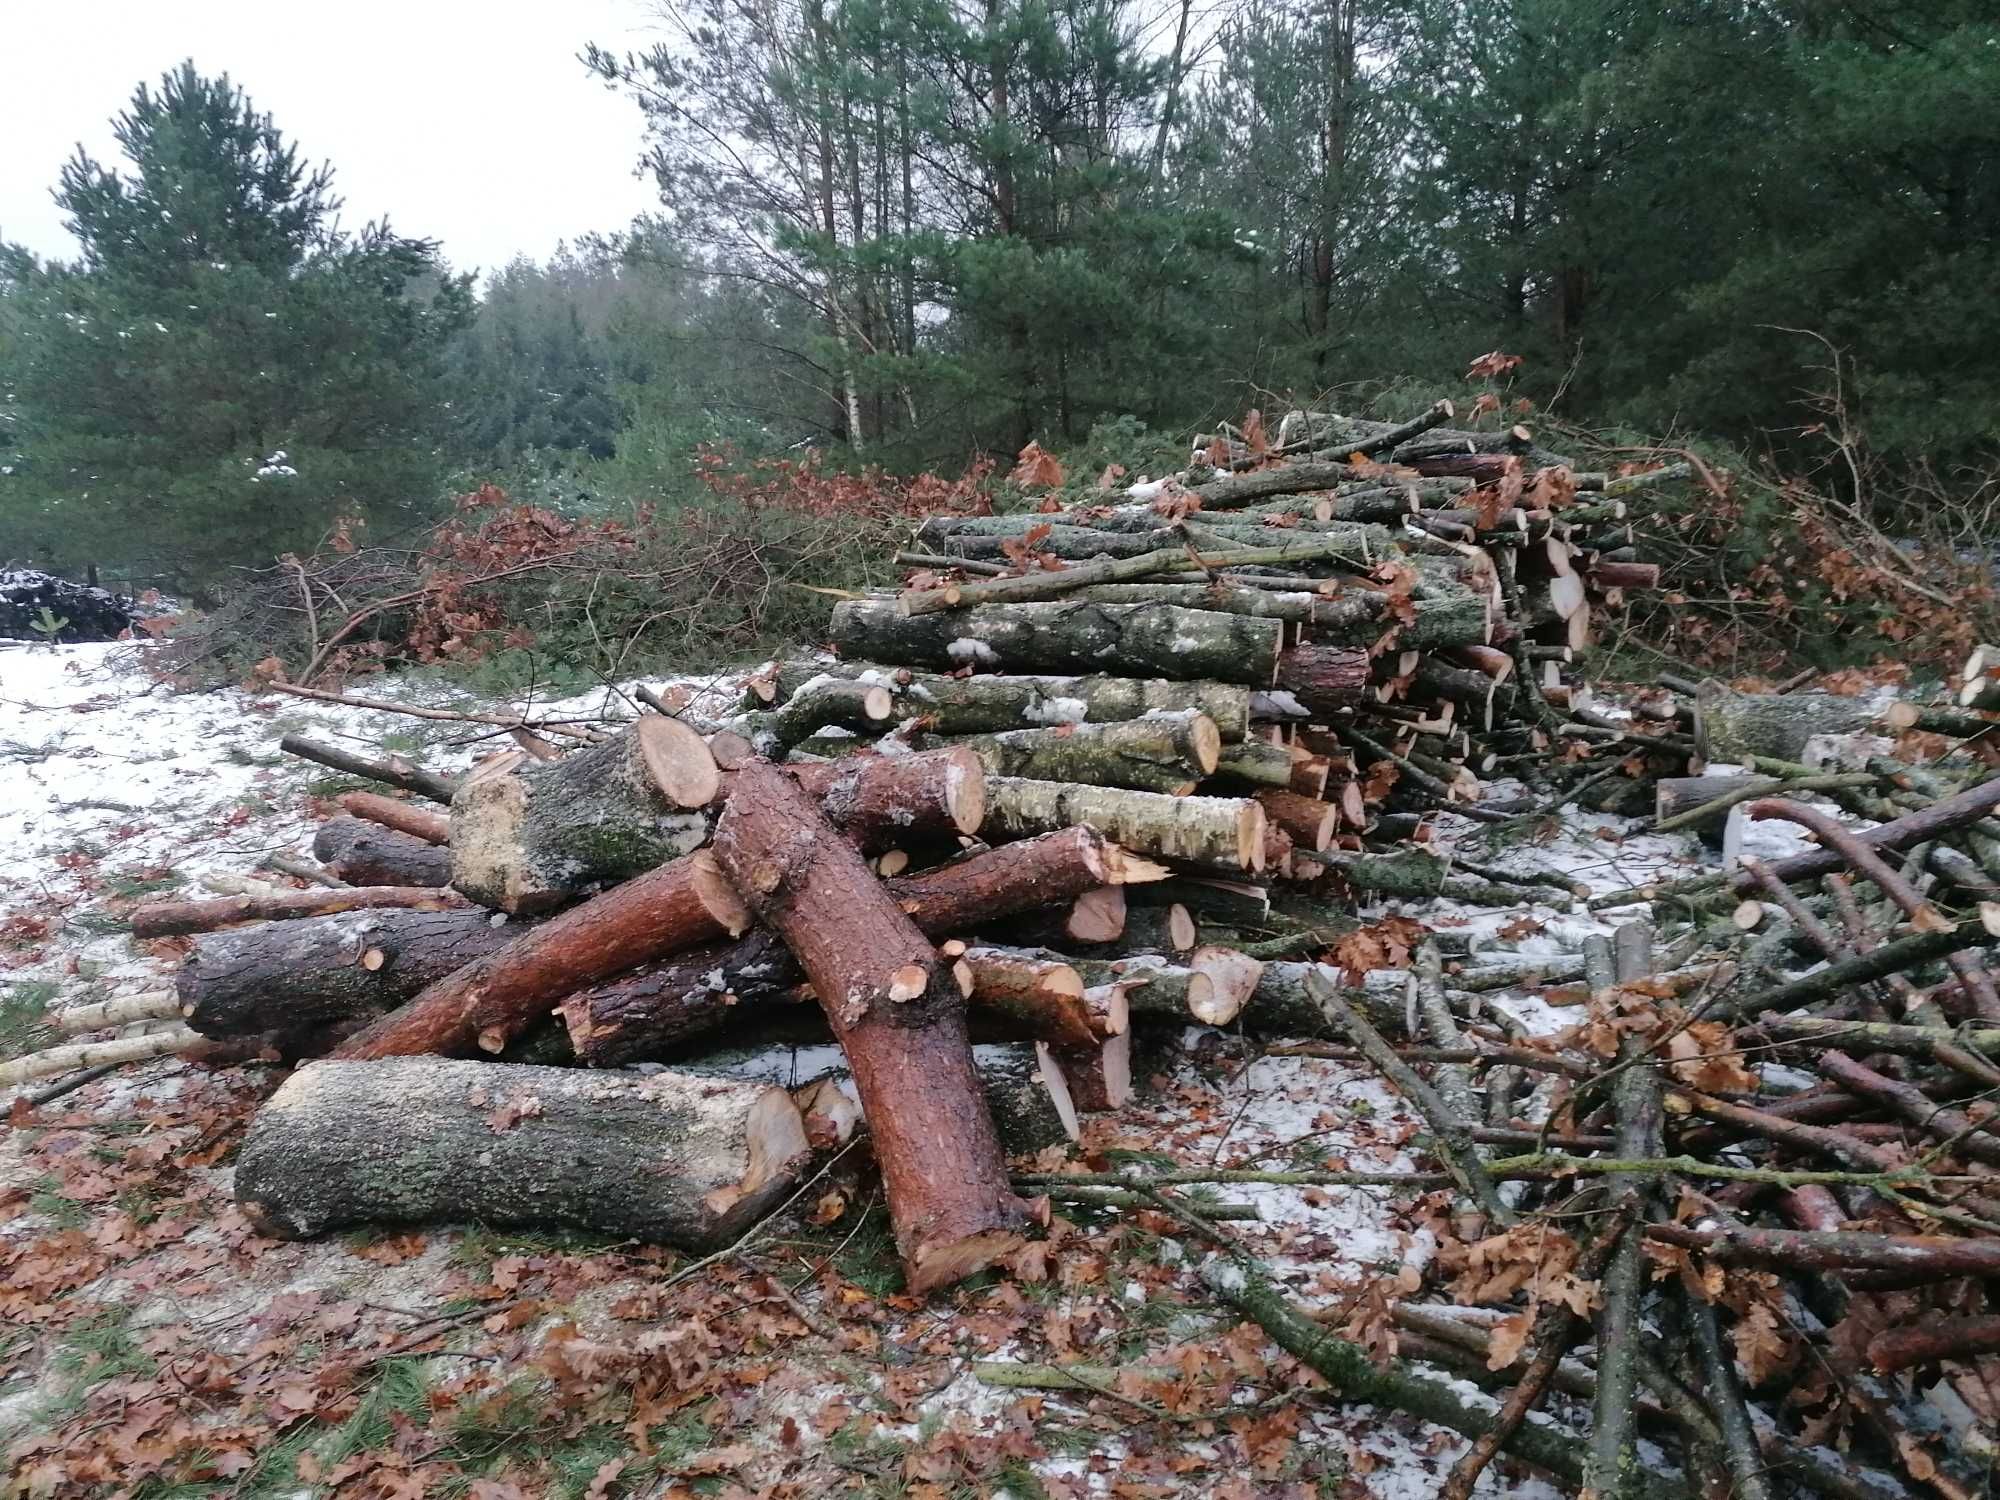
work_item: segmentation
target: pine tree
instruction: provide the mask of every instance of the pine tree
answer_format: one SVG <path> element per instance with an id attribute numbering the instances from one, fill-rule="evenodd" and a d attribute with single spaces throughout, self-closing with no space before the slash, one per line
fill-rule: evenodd
<path id="1" fill-rule="evenodd" d="M 339 514 L 356 514 L 384 531 L 422 517 L 438 499 L 446 395 L 441 352 L 469 312 L 469 286 L 446 270 L 433 243 L 401 237 L 381 222 L 350 235 L 339 229 L 329 167 L 310 168 L 228 77 L 204 78 L 190 62 L 137 93 L 114 124 L 125 168 L 105 167 L 79 149 L 55 194 L 84 250 L 79 262 L 41 264 L 15 251 L 20 349 L 15 359 L 24 459 L 0 495 L 0 515 L 36 554 L 60 566 L 96 561 L 175 585 L 209 584 L 231 565 L 266 563 L 279 549 L 311 547 Z"/>

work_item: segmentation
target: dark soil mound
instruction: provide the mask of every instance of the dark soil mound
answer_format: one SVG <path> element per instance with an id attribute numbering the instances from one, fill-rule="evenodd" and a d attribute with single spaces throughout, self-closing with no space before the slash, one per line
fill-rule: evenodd
<path id="1" fill-rule="evenodd" d="M 100 588 L 91 587 L 35 570 L 0 570 L 0 639 L 45 640 L 52 638 L 64 644 L 112 640 L 131 627 L 136 616 L 133 601 Z M 38 627 L 52 619 L 63 623 L 54 632 Z"/>

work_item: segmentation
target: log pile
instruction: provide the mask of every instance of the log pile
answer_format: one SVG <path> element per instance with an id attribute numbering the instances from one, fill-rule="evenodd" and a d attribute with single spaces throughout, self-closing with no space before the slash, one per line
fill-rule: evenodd
<path id="1" fill-rule="evenodd" d="M 1967 1448 L 1915 1405 L 1944 1388 L 1977 1426 L 2000 1429 L 2000 1314 L 1984 1298 L 2000 1267 L 1999 996 L 1983 955 L 2000 935 L 2000 785 L 1987 758 L 1989 666 L 1977 656 L 1947 705 L 1878 707 L 1829 693 L 1742 693 L 1672 678 L 1611 713 L 1577 671 L 1599 617 L 1658 576 L 1632 554 L 1626 507 L 1685 470 L 1586 474 L 1520 430 L 1456 431 L 1443 403 L 1401 425 L 1294 412 L 1271 443 L 1205 434 L 1188 472 L 1083 505 L 922 521 L 899 554 L 905 586 L 833 608 L 830 658 L 779 660 L 749 678 L 735 716 L 700 726 L 655 710 L 618 729 L 530 734 L 456 779 L 288 739 L 287 750 L 430 802 L 351 792 L 316 840 L 325 886 L 141 910 L 134 929 L 193 935 L 163 1032 L 306 1060 L 254 1122 L 235 1179 L 247 1214 L 276 1233 L 312 1234 L 367 1219 L 553 1222 L 701 1247 L 726 1244 L 805 1184 L 815 1149 L 865 1126 L 911 1290 L 939 1289 L 1011 1256 L 1044 1213 L 1136 1204 L 1165 1214 L 1208 1251 L 1207 1285 L 1350 1399 L 1399 1406 L 1475 1439 L 1443 1492 L 1463 1497 L 1502 1451 L 1605 1497 L 1680 1492 L 1639 1455 L 1683 1466 L 1691 1494 L 1890 1493 L 1818 1446 L 1829 1437 L 1945 1496 L 1974 1493 Z M 1424 1120 L 1437 1172 L 1008 1172 L 1131 1095 L 1135 1037 L 1228 1025 L 1373 1068 Z M 1497 1387 L 1498 1411 L 1315 1320 L 1183 1188 L 1238 1180 L 1451 1197 L 1440 1265 L 1393 1310 L 1405 1354 Z M 1566 957 L 1505 964 L 1420 934 L 1403 990 L 1358 987 L 1328 957 L 1365 904 L 1436 899 L 1477 907 L 1650 914 Z M 1723 869 L 1593 896 L 1562 873 L 1468 853 L 1479 829 L 1528 829 L 1571 802 L 1652 818 L 1722 845 Z M 827 1041 L 844 1065 L 796 1093 L 722 1075 L 709 1054 L 741 1037 Z M 1524 987 L 1578 1012 L 1567 1030 L 1535 1036 L 1482 997 Z M 1795 826 L 1818 845 L 1769 862 L 1740 856 L 1747 824 Z M 1910 730 L 1944 747 L 1926 763 L 1890 753 Z"/>

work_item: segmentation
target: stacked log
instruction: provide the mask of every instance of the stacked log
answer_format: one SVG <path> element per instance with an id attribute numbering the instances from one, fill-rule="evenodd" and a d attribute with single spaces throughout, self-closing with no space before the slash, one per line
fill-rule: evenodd
<path id="1" fill-rule="evenodd" d="M 1502 755 L 1549 754 L 1588 693 L 1568 674 L 1595 600 L 1646 580 L 1599 554 L 1623 547 L 1620 504 L 1589 494 L 1557 459 L 1507 451 L 1462 464 L 1436 407 L 1418 424 L 1342 436 L 1237 472 L 1199 472 L 1051 516 L 934 516 L 915 531 L 935 555 L 902 590 L 839 602 L 828 626 L 837 659 L 782 661 L 754 677 L 735 719 L 700 726 L 655 710 L 621 729 L 531 736 L 455 779 L 293 740 L 287 750 L 450 807 L 448 815 L 375 793 L 350 793 L 316 840 L 322 905 L 156 915 L 196 934 L 178 986 L 181 1015 L 202 1035 L 250 1042 L 290 1059 L 332 1052 L 280 1095 L 243 1189 L 262 1222 L 305 1234 L 361 1215 L 404 1124 L 326 1131 L 358 1160 L 344 1175 L 293 1142 L 352 1096 L 356 1122 L 406 1085 L 436 1161 L 467 1155 L 453 1091 L 536 1099 L 539 1121 L 593 1097 L 512 1062 L 694 1066 L 725 1034 L 817 1026 L 844 1050 L 912 1288 L 944 1286 L 1012 1252 L 1026 1224 L 972 1056 L 975 1036 L 1034 1047 L 1035 1067 L 1011 1066 L 1006 1115 L 1064 1122 L 1124 1103 L 1135 1025 L 1323 1030 L 1306 985 L 1338 977 L 1309 958 L 1358 899 L 1478 892 L 1429 856 L 1397 852 L 1419 813 L 1484 810 L 1485 777 Z M 383 1196 L 380 1217 L 511 1213 L 537 1186 L 489 1175 L 536 1172 L 525 1153 L 491 1153 Z M 681 1204 L 715 1198 L 713 1174 L 669 1186 L 669 1206 L 623 1204 L 603 1227 L 702 1242 L 734 1220 L 676 1220 Z M 760 1200 L 797 1174 L 790 1157 L 769 1147 L 729 1202 Z M 1309 939 L 1270 962 L 1246 952 L 1288 901 L 1316 914 L 1281 929 Z M 743 1156 L 714 1144 L 715 1120 L 698 1108 L 651 1127 L 689 1133 L 689 1160 Z M 732 1115 L 775 1141 L 784 1107 L 760 1095 Z M 596 1131 L 549 1122 L 550 1141 L 595 1151 Z M 1346 990 L 1352 1007 L 1396 1028 L 1398 1007 Z M 564 1214 L 586 1213 L 588 1198 L 549 1187 Z M 1020 1109 L 1022 1087 L 1046 1089 L 1048 1109 Z"/>

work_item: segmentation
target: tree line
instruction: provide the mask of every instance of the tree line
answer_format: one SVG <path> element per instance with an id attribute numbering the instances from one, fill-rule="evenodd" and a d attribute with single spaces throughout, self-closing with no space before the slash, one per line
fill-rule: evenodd
<path id="1" fill-rule="evenodd" d="M 1512 395 L 1580 424 L 1712 436 L 1779 456 L 1813 438 L 1800 403 L 1837 350 L 1853 411 L 1891 461 L 1950 471 L 1990 460 L 1996 445 L 1986 375 L 2000 320 L 2000 14 L 1985 0 L 1240 0 L 1207 10 L 1180 0 L 683 0 L 648 51 L 585 50 L 580 64 L 635 102 L 660 212 L 472 285 L 431 241 L 333 228 L 333 189 L 230 82 L 185 68 L 138 94 L 118 123 L 119 171 L 78 154 L 57 188 L 85 251 L 74 265 L 9 252 L 1 269 L 0 554 L 145 559 L 188 578 L 312 537 L 350 510 L 383 530 L 418 520 L 465 477 L 499 475 L 578 504 L 685 497 L 689 455 L 703 442 L 768 452 L 815 444 L 893 468 L 953 466 L 1026 443 L 1080 444 L 1108 426 L 1169 432 L 1316 391 L 1393 404 L 1447 391 L 1472 356 L 1497 348 L 1522 357 Z"/>

